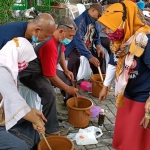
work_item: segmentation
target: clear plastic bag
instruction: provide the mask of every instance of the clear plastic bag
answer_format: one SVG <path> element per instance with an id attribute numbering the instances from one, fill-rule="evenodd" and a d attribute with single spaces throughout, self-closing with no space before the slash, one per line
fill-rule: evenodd
<path id="1" fill-rule="evenodd" d="M 94 126 L 90 126 L 90 127 L 83 129 L 79 129 L 79 131 L 76 135 L 75 138 L 75 142 L 76 140 L 77 145 L 84 145 L 97 144 L 98 142 L 96 138 L 98 138 L 102 136 L 103 134 L 100 128 Z"/>

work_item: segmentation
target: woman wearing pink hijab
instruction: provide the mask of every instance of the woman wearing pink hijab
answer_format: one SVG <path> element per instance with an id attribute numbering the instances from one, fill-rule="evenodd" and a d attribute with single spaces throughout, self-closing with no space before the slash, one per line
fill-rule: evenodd
<path id="1" fill-rule="evenodd" d="M 17 80 L 18 72 L 24 69 L 28 66 L 28 63 L 36 58 L 36 55 L 32 46 L 29 41 L 24 38 L 20 37 L 16 38 L 15 38 L 7 43 L 0 51 L 0 107 L 0 150 L 8 149 L 11 150 L 32 150 L 36 149 L 37 144 L 39 141 L 39 134 L 37 133 L 45 133 L 45 129 L 43 120 L 46 121 L 46 120 L 42 113 L 38 110 L 29 107 L 25 100 L 24 100 L 18 92 L 17 85 Z"/>

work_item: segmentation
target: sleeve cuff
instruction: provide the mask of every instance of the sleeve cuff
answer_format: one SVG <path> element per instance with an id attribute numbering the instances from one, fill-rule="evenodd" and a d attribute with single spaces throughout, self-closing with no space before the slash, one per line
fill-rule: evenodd
<path id="1" fill-rule="evenodd" d="M 115 66 L 108 64 L 107 71 L 106 70 L 106 75 L 103 85 L 109 87 L 110 87 L 110 86 L 112 82 L 115 78 L 116 72 L 116 66 Z"/>
<path id="2" fill-rule="evenodd" d="M 90 55 L 85 56 L 88 60 L 94 56 L 92 54 L 88 54 Z"/>
<path id="3" fill-rule="evenodd" d="M 6 131 L 13 127 L 16 123 L 17 124 L 18 121 L 22 118 L 29 112 L 31 111 L 31 108 L 27 105 L 25 106 L 24 107 L 24 108 L 17 113 L 12 119 L 5 123 Z"/>

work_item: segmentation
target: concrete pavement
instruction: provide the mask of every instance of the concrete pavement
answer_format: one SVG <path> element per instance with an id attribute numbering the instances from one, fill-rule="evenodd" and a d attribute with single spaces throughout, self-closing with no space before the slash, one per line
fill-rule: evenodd
<path id="1" fill-rule="evenodd" d="M 91 100 L 94 104 L 95 105 L 99 106 L 104 109 L 108 111 L 106 115 L 105 120 L 104 126 L 103 133 L 102 137 L 98 138 L 98 144 L 82 146 L 77 145 L 76 142 L 74 142 L 75 146 L 75 150 L 115 150 L 111 147 L 113 132 L 115 120 L 115 117 L 117 109 L 115 105 L 114 90 L 113 88 L 110 92 L 106 100 L 99 103 L 98 98 L 93 97 L 91 93 L 87 93 L 87 92 L 80 89 L 79 91 L 79 95 L 83 95 L 82 96 L 87 98 Z M 58 117 L 60 121 L 67 121 L 68 117 L 67 107 L 63 106 L 63 98 L 59 90 L 57 92 L 57 99 L 56 104 L 57 102 L 57 107 Z M 98 127 L 98 118 L 92 118 L 91 117 L 89 126 L 93 125 Z M 75 128 L 71 133 L 75 132 L 76 133 L 78 132 L 79 128 Z"/>

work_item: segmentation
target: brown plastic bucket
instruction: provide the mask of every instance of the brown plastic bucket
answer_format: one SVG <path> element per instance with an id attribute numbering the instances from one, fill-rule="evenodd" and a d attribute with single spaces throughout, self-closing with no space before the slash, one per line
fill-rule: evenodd
<path id="1" fill-rule="evenodd" d="M 93 103 L 89 100 L 85 98 L 79 97 L 72 97 L 74 98 L 69 98 L 71 99 L 67 100 L 68 112 L 68 122 L 75 127 L 76 127 L 80 128 L 88 126 L 90 118 L 90 117 L 91 114 L 90 109 L 93 105 Z M 78 102 L 78 107 L 75 107 L 75 98 L 77 98 Z"/>
<path id="2" fill-rule="evenodd" d="M 50 145 L 52 149 L 53 150 L 74 150 L 74 146 L 73 142 L 69 139 L 63 136 L 48 136 L 50 137 L 46 137 L 48 142 Z M 49 149 L 44 139 L 40 141 L 38 145 L 38 150 L 49 150 Z"/>
<path id="3" fill-rule="evenodd" d="M 99 93 L 101 90 L 103 86 L 103 83 L 101 79 L 99 74 L 94 74 L 91 76 L 92 86 L 92 95 L 98 98 L 99 97 Z M 105 78 L 105 74 L 103 74 L 103 80 Z"/>

